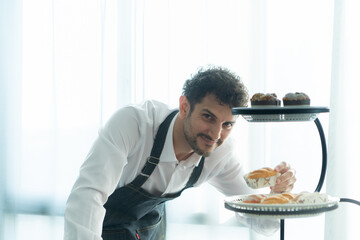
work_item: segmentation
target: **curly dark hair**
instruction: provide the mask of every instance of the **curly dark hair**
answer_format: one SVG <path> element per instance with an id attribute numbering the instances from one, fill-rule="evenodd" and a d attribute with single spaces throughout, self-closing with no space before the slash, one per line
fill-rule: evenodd
<path id="1" fill-rule="evenodd" d="M 246 107 L 249 100 L 248 92 L 245 86 L 242 82 L 239 76 L 238 76 L 227 69 L 222 67 L 211 67 L 207 68 L 202 68 L 190 79 L 186 80 L 183 87 L 183 95 L 186 96 L 190 103 L 190 111 L 191 113 L 196 104 L 201 102 L 206 95 L 210 94 L 214 94 L 222 104 L 227 104 L 230 108 L 237 107 Z"/>

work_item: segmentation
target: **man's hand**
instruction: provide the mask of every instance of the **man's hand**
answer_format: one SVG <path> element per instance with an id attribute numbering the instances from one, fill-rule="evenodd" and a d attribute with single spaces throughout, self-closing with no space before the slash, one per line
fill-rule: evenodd
<path id="1" fill-rule="evenodd" d="M 275 193 L 290 192 L 293 188 L 296 181 L 295 175 L 296 171 L 290 167 L 290 165 L 285 162 L 281 162 L 280 164 L 276 166 L 274 170 L 280 173 L 281 175 L 277 178 L 276 185 L 272 187 L 271 188 L 271 192 Z"/>

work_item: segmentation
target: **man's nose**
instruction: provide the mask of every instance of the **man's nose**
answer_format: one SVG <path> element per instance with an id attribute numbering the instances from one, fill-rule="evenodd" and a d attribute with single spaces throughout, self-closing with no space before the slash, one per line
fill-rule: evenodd
<path id="1" fill-rule="evenodd" d="M 211 130 L 211 135 L 210 135 L 213 140 L 217 140 L 221 138 L 222 126 L 223 125 L 214 124 L 214 125 Z"/>

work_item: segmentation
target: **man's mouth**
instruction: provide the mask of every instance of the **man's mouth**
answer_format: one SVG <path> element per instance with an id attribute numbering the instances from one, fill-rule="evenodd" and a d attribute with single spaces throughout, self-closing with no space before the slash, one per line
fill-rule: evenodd
<path id="1" fill-rule="evenodd" d="M 205 143 L 205 144 L 209 146 L 213 146 L 213 145 L 218 143 L 222 141 L 219 139 L 215 140 L 213 139 L 209 136 L 205 134 L 199 134 L 198 136 L 202 138 L 202 139 Z"/>

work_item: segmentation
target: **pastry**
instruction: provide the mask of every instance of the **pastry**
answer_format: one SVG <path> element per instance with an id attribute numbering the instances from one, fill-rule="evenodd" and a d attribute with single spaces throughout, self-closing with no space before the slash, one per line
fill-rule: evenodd
<path id="1" fill-rule="evenodd" d="M 293 93 L 288 93 L 282 98 L 284 106 L 288 106 L 305 105 L 310 105 L 310 99 L 308 95 L 304 93 L 300 92 L 297 92 Z"/>
<path id="2" fill-rule="evenodd" d="M 286 197 L 281 194 L 277 194 L 270 196 L 262 200 L 261 204 L 283 204 L 290 203 L 290 202 L 289 198 Z"/>
<path id="3" fill-rule="evenodd" d="M 277 174 L 278 172 L 270 168 L 266 167 L 250 172 L 248 175 L 248 178 L 251 179 L 264 178 L 273 176 Z"/>
<path id="4" fill-rule="evenodd" d="M 277 177 L 281 175 L 281 174 L 274 170 L 270 168 L 265 167 L 251 172 L 245 175 L 244 178 L 249 187 L 256 189 L 259 188 L 274 186 L 276 182 Z"/>
<path id="5" fill-rule="evenodd" d="M 304 192 L 296 194 L 295 193 L 285 192 L 287 193 L 275 194 L 266 195 L 262 194 L 255 194 L 246 196 L 242 201 L 244 203 L 248 203 L 253 204 L 251 203 L 260 204 L 309 204 L 326 203 L 328 200 L 328 195 L 324 193 L 313 192 L 315 193 Z"/>
<path id="6" fill-rule="evenodd" d="M 295 198 L 296 198 L 297 195 L 289 192 L 285 192 L 287 193 L 282 193 L 281 195 L 286 198 L 290 200 L 291 201 Z"/>
<path id="7" fill-rule="evenodd" d="M 251 104 L 251 106 L 280 106 L 281 104 L 281 102 L 278 98 L 277 100 L 277 95 L 274 93 L 266 93 L 268 94 L 260 93 L 255 93 L 250 100 Z"/>
<path id="8" fill-rule="evenodd" d="M 262 200 L 266 198 L 266 195 L 262 194 L 255 194 L 251 195 L 245 196 L 247 197 L 243 199 L 242 202 L 245 203 L 261 203 Z"/>
<path id="9" fill-rule="evenodd" d="M 298 194 L 297 195 L 292 201 L 299 204 L 319 203 L 324 203 L 328 201 L 328 197 L 327 194 L 323 193 L 316 192 L 312 193 L 307 192 L 303 192 Z"/>
<path id="10" fill-rule="evenodd" d="M 284 192 L 286 193 L 276 194 L 270 195 L 263 199 L 260 203 L 263 204 L 279 204 L 292 203 L 293 199 L 298 195 L 288 192 Z"/>

